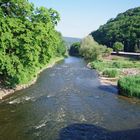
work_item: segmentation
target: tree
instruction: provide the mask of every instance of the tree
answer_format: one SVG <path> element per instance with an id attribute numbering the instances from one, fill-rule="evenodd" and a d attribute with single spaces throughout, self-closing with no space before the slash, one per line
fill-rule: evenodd
<path id="1" fill-rule="evenodd" d="M 115 42 L 113 46 L 114 52 L 115 50 L 118 54 L 120 50 L 121 52 L 124 48 L 124 45 L 120 42 Z"/>
<path id="2" fill-rule="evenodd" d="M 82 40 L 80 48 L 80 55 L 84 57 L 85 59 L 92 60 L 98 60 L 102 58 L 104 56 L 111 55 L 109 54 L 113 51 L 110 49 L 109 49 L 105 46 L 99 44 L 93 39 L 91 35 L 90 35 L 86 37 Z"/>
<path id="3" fill-rule="evenodd" d="M 73 56 L 79 56 L 80 55 L 79 51 L 80 47 L 80 42 L 76 42 L 71 45 L 69 50 L 69 54 Z"/>
<path id="4" fill-rule="evenodd" d="M 60 19 L 58 12 L 52 9 L 48 9 L 44 7 L 35 8 L 32 4 L 27 1 L 29 0 L 1 0 L 0 5 L 0 62 L 0 78 L 4 85 L 11 87 L 16 86 L 18 84 L 22 84 L 26 83 L 32 79 L 40 68 L 46 65 L 50 60 L 52 58 L 64 55 L 65 51 L 65 45 L 61 34 L 56 31 L 55 28 Z"/>

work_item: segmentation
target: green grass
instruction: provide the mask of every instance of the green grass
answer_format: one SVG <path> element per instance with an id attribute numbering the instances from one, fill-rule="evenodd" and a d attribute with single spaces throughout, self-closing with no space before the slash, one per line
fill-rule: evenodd
<path id="1" fill-rule="evenodd" d="M 110 68 L 108 68 L 104 70 L 102 74 L 103 75 L 110 78 L 114 78 L 118 76 L 119 74 L 119 70 Z"/>
<path id="2" fill-rule="evenodd" d="M 95 61 L 91 62 L 91 67 L 98 70 L 99 71 L 104 71 L 104 69 L 109 68 L 116 68 L 120 69 L 125 68 L 140 68 L 140 62 L 137 61 L 123 60 L 118 61 L 120 60 L 103 60 L 101 61 Z"/>
<path id="3" fill-rule="evenodd" d="M 140 61 L 135 59 L 124 57 L 117 57 L 119 56 L 114 57 L 110 56 L 112 57 L 101 60 L 90 62 L 91 68 L 95 69 L 101 73 L 104 77 L 112 78 L 116 78 L 117 76 L 117 79 L 121 77 L 121 78 L 122 79 L 118 80 L 118 84 L 119 94 L 130 97 L 135 97 L 140 98 L 140 75 L 134 76 L 126 76 L 123 72 L 122 70 L 126 68 L 128 69 L 131 68 L 135 68 L 140 69 Z"/>
<path id="4" fill-rule="evenodd" d="M 118 81 L 118 84 L 119 94 L 130 97 L 136 97 L 140 98 L 140 75 L 136 75 L 138 76 L 129 76 L 122 78 Z"/>
<path id="5" fill-rule="evenodd" d="M 140 68 L 140 62 L 137 60 L 129 58 L 123 57 L 113 57 L 111 60 L 105 59 L 91 62 L 91 64 L 90 62 L 91 68 L 95 69 L 100 72 L 101 72 L 102 75 L 109 77 L 118 77 L 121 73 L 120 71 L 125 68 Z"/>

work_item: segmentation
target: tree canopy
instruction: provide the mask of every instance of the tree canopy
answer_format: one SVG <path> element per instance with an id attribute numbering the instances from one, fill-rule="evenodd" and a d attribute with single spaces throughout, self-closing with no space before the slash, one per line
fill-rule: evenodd
<path id="1" fill-rule="evenodd" d="M 53 9 L 49 9 L 42 7 L 35 8 L 32 3 L 29 3 L 28 0 L 1 0 L 0 5 L 0 77 L 3 83 L 10 86 L 15 86 L 16 84 L 20 84 L 28 82 L 34 76 L 38 69 L 42 67 L 48 63 L 52 57 L 60 56 L 65 54 L 65 50 L 64 42 L 60 33 L 55 30 L 55 26 L 56 26 L 60 19 L 58 12 Z"/>
<path id="2" fill-rule="evenodd" d="M 115 42 L 113 45 L 114 52 L 115 50 L 118 54 L 120 52 L 118 51 L 123 51 L 124 47 L 124 45 L 120 42 Z"/>
<path id="3" fill-rule="evenodd" d="M 117 18 L 111 19 L 104 25 L 100 26 L 101 27 L 97 30 L 91 33 L 91 34 L 97 42 L 108 46 L 109 47 L 113 47 L 113 44 L 118 41 L 118 42 L 122 42 L 120 43 L 124 44 L 124 51 L 135 52 L 140 52 L 140 7 L 136 7 L 138 8 L 131 9 L 123 13 L 118 14 Z"/>
<path id="4" fill-rule="evenodd" d="M 107 56 L 111 54 L 112 50 L 111 48 L 106 48 L 108 47 L 99 44 L 93 39 L 91 35 L 88 35 L 88 36 L 84 38 L 81 42 L 80 49 L 79 48 L 80 55 L 84 57 L 85 59 L 90 60 L 98 60 L 102 59 L 103 56 Z"/>
<path id="5" fill-rule="evenodd" d="M 73 56 L 79 56 L 80 54 L 79 55 L 80 44 L 82 43 L 78 42 L 76 42 L 71 45 L 69 50 L 69 54 Z"/>

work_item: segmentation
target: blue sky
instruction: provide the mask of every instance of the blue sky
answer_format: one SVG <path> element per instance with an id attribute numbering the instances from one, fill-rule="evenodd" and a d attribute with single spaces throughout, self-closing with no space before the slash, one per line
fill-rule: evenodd
<path id="1" fill-rule="evenodd" d="M 78 37 L 82 38 L 87 35 L 92 31 L 98 29 L 99 26 L 104 24 L 111 18 L 115 18 L 118 13 L 123 12 L 131 8 L 137 7 L 140 6 L 140 0 L 29 0 L 29 1 L 34 3 L 35 6 L 40 7 L 38 6 L 43 6 L 49 8 L 53 8 L 57 10 L 60 14 L 61 18 L 61 20 L 58 26 L 57 25 L 57 30 L 61 32 L 64 35 L 62 36 L 74 37 Z"/>

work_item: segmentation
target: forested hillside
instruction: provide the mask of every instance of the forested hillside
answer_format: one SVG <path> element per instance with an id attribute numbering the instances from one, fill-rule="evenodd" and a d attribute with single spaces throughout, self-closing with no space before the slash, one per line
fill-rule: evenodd
<path id="1" fill-rule="evenodd" d="M 110 19 L 105 25 L 101 26 L 100 27 L 99 29 L 91 33 L 91 34 L 97 42 L 108 46 L 109 47 L 113 47 L 113 44 L 118 41 L 118 42 L 122 42 L 124 45 L 124 51 L 135 52 L 140 52 L 140 7 L 136 7 L 138 8 L 131 9 L 125 12 L 120 14 L 114 19 Z"/>
<path id="2" fill-rule="evenodd" d="M 0 78 L 2 83 L 11 87 L 15 86 L 16 84 L 20 84 L 25 83 L 32 79 L 39 69 L 46 65 L 50 60 L 52 58 L 60 56 L 65 54 L 65 49 L 64 42 L 60 33 L 55 30 L 55 26 L 56 26 L 60 19 L 58 12 L 52 9 L 49 9 L 42 7 L 35 8 L 33 4 L 29 3 L 28 0 L 1 0 L 0 3 Z"/>

